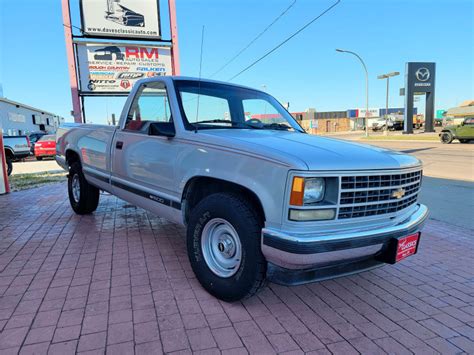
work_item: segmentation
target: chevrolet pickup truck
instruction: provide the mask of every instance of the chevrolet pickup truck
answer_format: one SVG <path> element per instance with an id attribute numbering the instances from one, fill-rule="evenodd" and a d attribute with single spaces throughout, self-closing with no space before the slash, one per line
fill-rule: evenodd
<path id="1" fill-rule="evenodd" d="M 234 301 L 253 295 L 264 286 L 266 280 L 288 285 L 300 284 L 349 274 L 396 262 L 417 252 L 421 228 L 428 214 L 427 207 L 417 202 L 422 178 L 422 165 L 415 157 L 383 149 L 307 134 L 276 99 L 264 92 L 233 84 L 183 77 L 155 77 L 138 81 L 127 99 L 117 127 L 86 124 L 70 124 L 60 127 L 57 134 L 57 162 L 68 171 L 68 189 L 70 204 L 77 214 L 93 213 L 99 202 L 99 190 L 105 190 L 128 202 L 169 220 L 187 226 L 187 251 L 192 268 L 198 280 L 209 293 L 225 301 Z"/>

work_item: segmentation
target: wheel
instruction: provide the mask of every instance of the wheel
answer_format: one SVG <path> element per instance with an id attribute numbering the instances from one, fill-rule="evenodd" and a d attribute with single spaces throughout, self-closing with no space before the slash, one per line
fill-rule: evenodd
<path id="1" fill-rule="evenodd" d="M 450 144 L 453 140 L 454 139 L 452 133 L 450 132 L 442 132 L 441 135 L 441 142 L 445 144 Z"/>
<path id="2" fill-rule="evenodd" d="M 43 157 L 39 156 L 38 156 L 35 158 L 39 161 L 43 160 Z"/>
<path id="3" fill-rule="evenodd" d="M 68 193 L 71 206 L 76 213 L 81 215 L 91 213 L 96 210 L 99 200 L 99 189 L 89 184 L 84 177 L 80 163 L 76 162 L 71 165 L 69 170 L 68 181 Z"/>
<path id="4" fill-rule="evenodd" d="M 7 171 L 7 175 L 10 176 L 12 172 L 13 168 L 13 166 L 11 158 L 8 156 L 6 156 Z"/>
<path id="5" fill-rule="evenodd" d="M 236 195 L 227 193 L 217 193 L 204 198 L 191 212 L 187 230 L 187 244 L 188 256 L 193 270 L 199 282 L 209 293 L 222 300 L 229 302 L 235 301 L 252 296 L 264 287 L 266 272 L 266 261 L 261 251 L 260 241 L 262 224 L 256 212 L 249 202 Z"/>
<path id="6" fill-rule="evenodd" d="M 467 139 L 459 139 L 460 143 L 466 144 L 464 143 L 469 143 L 469 140 Z"/>

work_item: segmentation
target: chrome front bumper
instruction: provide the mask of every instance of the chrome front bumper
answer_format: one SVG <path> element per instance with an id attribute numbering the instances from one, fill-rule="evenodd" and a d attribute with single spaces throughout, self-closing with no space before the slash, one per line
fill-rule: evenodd
<path id="1" fill-rule="evenodd" d="M 262 229 L 262 252 L 271 266 L 288 269 L 305 269 L 326 268 L 349 263 L 355 260 L 361 261 L 371 259 L 375 260 L 375 256 L 381 252 L 386 244 L 394 238 L 399 238 L 420 231 L 428 216 L 428 208 L 419 203 L 416 210 L 406 219 L 398 224 L 387 227 L 362 231 L 347 232 L 326 234 L 289 234 L 268 228 Z M 384 262 L 379 261 L 373 263 L 372 267 Z"/>

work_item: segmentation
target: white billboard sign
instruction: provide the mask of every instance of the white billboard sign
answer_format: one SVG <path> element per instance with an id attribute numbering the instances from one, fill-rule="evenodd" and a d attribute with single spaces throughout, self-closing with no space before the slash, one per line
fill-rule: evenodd
<path id="1" fill-rule="evenodd" d="M 126 38 L 145 38 L 160 39 L 160 22 L 159 15 L 158 0 L 81 0 L 82 29 L 87 36 L 117 37 Z"/>
<path id="2" fill-rule="evenodd" d="M 377 108 L 369 108 L 369 110 L 367 116 L 368 117 L 379 117 L 379 109 Z M 359 108 L 358 111 L 358 116 L 356 117 L 366 117 L 366 109 L 364 108 Z"/>
<path id="3" fill-rule="evenodd" d="M 76 43 L 77 52 L 81 92 L 86 94 L 103 93 L 121 93 L 126 94 L 130 92 L 133 85 L 139 79 L 156 76 L 172 75 L 171 52 L 169 47 L 128 45 L 124 44 L 117 45 L 111 44 L 94 44 Z"/>

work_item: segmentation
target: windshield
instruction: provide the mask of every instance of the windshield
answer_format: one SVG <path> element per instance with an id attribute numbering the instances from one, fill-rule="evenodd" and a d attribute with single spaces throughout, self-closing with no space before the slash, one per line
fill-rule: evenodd
<path id="1" fill-rule="evenodd" d="M 190 130 L 201 129 L 263 129 L 305 132 L 293 118 L 281 105 L 276 99 L 266 93 L 224 84 L 193 80 L 176 80 L 175 85 L 180 103 L 182 114 L 184 118 L 186 129 Z"/>

